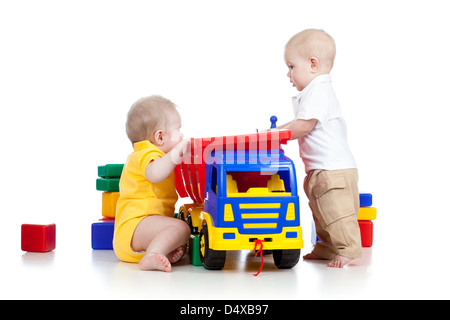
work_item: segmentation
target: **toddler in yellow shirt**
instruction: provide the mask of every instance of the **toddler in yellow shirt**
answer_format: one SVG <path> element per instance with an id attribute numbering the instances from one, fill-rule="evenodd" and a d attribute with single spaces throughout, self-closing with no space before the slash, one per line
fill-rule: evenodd
<path id="1" fill-rule="evenodd" d="M 175 106 L 171 101 L 160 96 L 149 96 L 136 101 L 129 110 L 126 125 L 126 132 L 133 145 L 134 151 L 129 156 L 125 164 L 120 181 L 120 195 L 117 203 L 115 227 L 113 246 L 117 257 L 123 261 L 138 263 L 141 270 L 158 270 L 170 272 L 172 268 L 171 264 L 181 259 L 186 250 L 186 243 L 190 235 L 190 230 L 186 222 L 174 218 L 174 207 L 178 198 L 175 189 L 175 179 L 173 171 L 176 165 L 180 163 L 188 146 L 188 142 L 184 140 L 181 131 L 181 118 Z"/>

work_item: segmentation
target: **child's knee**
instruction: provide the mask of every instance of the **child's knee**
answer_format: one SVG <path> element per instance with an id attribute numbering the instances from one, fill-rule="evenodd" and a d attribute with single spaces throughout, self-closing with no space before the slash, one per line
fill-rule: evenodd
<path id="1" fill-rule="evenodd" d="M 180 234 L 182 234 L 186 237 L 189 237 L 190 235 L 190 229 L 187 223 L 181 220 L 176 220 L 176 227 Z"/>

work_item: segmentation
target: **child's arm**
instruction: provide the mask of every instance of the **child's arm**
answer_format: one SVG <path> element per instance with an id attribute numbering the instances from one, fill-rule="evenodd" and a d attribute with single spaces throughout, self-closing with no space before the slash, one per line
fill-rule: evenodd
<path id="1" fill-rule="evenodd" d="M 301 119 L 297 119 L 276 128 L 277 129 L 287 129 L 291 131 L 291 140 L 293 140 L 301 138 L 308 134 L 311 130 L 312 131 L 315 126 L 317 122 L 317 119 L 313 119 L 305 120 Z"/>
<path id="2" fill-rule="evenodd" d="M 181 162 L 190 142 L 184 140 L 179 143 L 169 152 L 160 158 L 156 159 L 148 164 L 146 168 L 145 175 L 148 180 L 153 183 L 158 183 L 164 181 L 170 175 L 177 165 Z"/>

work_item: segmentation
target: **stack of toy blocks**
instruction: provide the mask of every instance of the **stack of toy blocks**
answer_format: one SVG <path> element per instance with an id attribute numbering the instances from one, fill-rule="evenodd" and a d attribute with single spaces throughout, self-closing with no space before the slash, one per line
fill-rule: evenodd
<path id="1" fill-rule="evenodd" d="M 96 181 L 96 188 L 98 191 L 102 191 L 102 218 L 92 224 L 91 233 L 92 250 L 113 250 L 113 243 L 114 227 L 116 206 L 119 195 L 119 183 L 124 164 L 108 164 L 103 166 L 98 166 L 98 177 Z"/>
<path id="2" fill-rule="evenodd" d="M 368 193 L 360 193 L 360 207 L 357 219 L 359 224 L 361 235 L 361 239 L 362 247 L 372 247 L 373 243 L 373 224 L 372 220 L 376 219 L 377 212 L 376 208 L 372 206 L 372 194 Z"/>

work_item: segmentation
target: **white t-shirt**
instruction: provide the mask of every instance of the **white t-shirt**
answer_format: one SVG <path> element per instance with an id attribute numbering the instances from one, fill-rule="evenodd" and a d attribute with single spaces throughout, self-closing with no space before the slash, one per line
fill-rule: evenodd
<path id="1" fill-rule="evenodd" d="M 306 172 L 317 169 L 334 170 L 342 169 L 357 168 L 356 163 L 347 142 L 347 132 L 345 120 L 343 119 L 341 108 L 331 85 L 331 76 L 327 74 L 321 75 L 312 80 L 298 95 L 292 98 L 295 118 L 304 120 L 317 119 L 317 122 L 313 130 L 304 137 L 298 140 L 299 143 L 300 155 L 305 165 Z"/>

